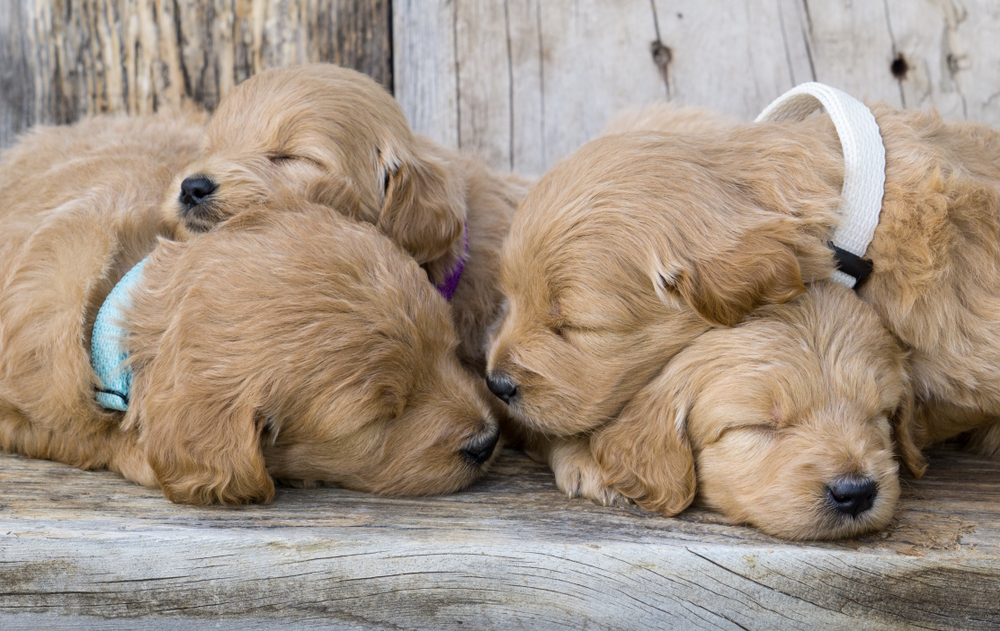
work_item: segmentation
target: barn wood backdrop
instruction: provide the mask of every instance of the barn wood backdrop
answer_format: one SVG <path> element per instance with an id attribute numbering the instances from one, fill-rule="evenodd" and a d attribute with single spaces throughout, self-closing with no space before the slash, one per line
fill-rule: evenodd
<path id="1" fill-rule="evenodd" d="M 1000 1 L 986 0 L 296 0 L 3 0 L 0 4 L 0 148 L 30 125 L 72 122 L 82 116 L 104 112 L 147 112 L 186 100 L 212 109 L 236 84 L 262 69 L 311 61 L 328 61 L 360 69 L 394 92 L 416 130 L 446 144 L 481 154 L 492 166 L 536 176 L 600 131 L 611 115 L 625 107 L 663 100 L 706 106 L 749 120 L 782 91 L 804 81 L 819 80 L 858 95 L 908 108 L 937 108 L 945 117 L 1000 122 Z"/>

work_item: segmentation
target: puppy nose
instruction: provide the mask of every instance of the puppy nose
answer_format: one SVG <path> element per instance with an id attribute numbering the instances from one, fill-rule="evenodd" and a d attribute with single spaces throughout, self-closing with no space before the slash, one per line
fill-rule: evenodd
<path id="1" fill-rule="evenodd" d="M 827 485 L 828 495 L 835 509 L 842 513 L 856 517 L 872 507 L 877 493 L 877 485 L 873 479 L 848 476 L 836 480 Z"/>
<path id="2" fill-rule="evenodd" d="M 518 393 L 518 387 L 509 376 L 504 373 L 494 372 L 487 375 L 487 385 L 490 391 L 496 396 L 509 405 L 512 399 L 516 397 Z"/>
<path id="3" fill-rule="evenodd" d="M 495 429 L 492 433 L 484 437 L 478 437 L 469 443 L 462 452 L 469 464 L 479 465 L 485 463 L 492 455 L 498 442 L 500 436 L 499 431 Z"/>
<path id="4" fill-rule="evenodd" d="M 181 193 L 179 198 L 182 204 L 188 209 L 192 208 L 202 203 L 206 197 L 216 190 L 217 186 L 213 181 L 203 176 L 192 176 L 184 179 L 181 184 Z"/>

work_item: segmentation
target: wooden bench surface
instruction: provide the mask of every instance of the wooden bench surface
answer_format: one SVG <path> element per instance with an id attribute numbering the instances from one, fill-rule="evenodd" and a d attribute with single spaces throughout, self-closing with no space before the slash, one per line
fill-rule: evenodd
<path id="1" fill-rule="evenodd" d="M 414 499 L 384 498 L 337 489 L 280 489 L 273 504 L 238 509 L 177 507 L 157 492 L 131 484 L 108 472 L 87 472 L 49 462 L 0 454 L 0 629 L 110 628 L 271 629 L 277 621 L 295 622 L 294 628 L 763 629 L 995 629 L 1000 627 L 1000 464 L 947 448 L 933 452 L 925 480 L 903 478 L 903 497 L 891 528 L 868 539 L 828 543 L 790 544 L 745 527 L 727 525 L 715 514 L 695 507 L 678 518 L 664 518 L 635 509 L 606 508 L 562 496 L 544 467 L 509 449 L 489 478 L 465 492 L 445 497 Z"/>

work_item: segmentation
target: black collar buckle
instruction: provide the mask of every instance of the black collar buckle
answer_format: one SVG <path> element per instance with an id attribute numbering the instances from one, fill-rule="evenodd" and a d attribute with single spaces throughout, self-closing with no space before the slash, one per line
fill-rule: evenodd
<path id="1" fill-rule="evenodd" d="M 828 245 L 833 251 L 837 269 L 855 279 L 854 291 L 857 292 L 870 276 L 873 270 L 873 262 L 869 259 L 862 258 L 829 242 Z"/>

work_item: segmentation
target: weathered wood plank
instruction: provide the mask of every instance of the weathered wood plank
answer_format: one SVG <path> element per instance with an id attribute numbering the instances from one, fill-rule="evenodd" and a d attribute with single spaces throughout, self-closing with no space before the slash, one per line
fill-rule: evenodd
<path id="1" fill-rule="evenodd" d="M 823 81 L 857 95 L 910 108 L 937 107 L 947 118 L 970 118 L 1000 125 L 1000 46 L 1000 7 L 990 0 L 885 0 L 881 2 L 844 2 L 840 0 L 776 0 L 760 3 L 731 0 L 628 0 L 610 3 L 593 0 L 433 0 L 393 3 L 396 92 L 415 129 L 447 143 L 480 153 L 494 167 L 537 176 L 597 133 L 619 109 L 666 98 L 681 103 L 706 106 L 749 121 L 784 90 L 808 80 Z"/>
<path id="2" fill-rule="evenodd" d="M 654 1 L 662 44 L 670 48 L 670 63 L 665 69 L 670 84 L 669 99 L 676 102 L 709 106 L 713 109 L 746 118 L 772 99 L 798 83 L 813 80 L 804 38 L 799 35 L 801 2 L 779 0 L 767 3 L 717 2 L 711 11 L 699 0 Z"/>
<path id="3" fill-rule="evenodd" d="M 417 499 L 380 498 L 336 489 L 281 489 L 273 505 L 233 509 L 174 506 L 154 492 L 125 482 L 108 473 L 87 473 L 52 463 L 0 456 L 0 626 L 6 629 L 98 625 L 104 628 L 158 628 L 168 622 L 187 629 L 210 623 L 218 628 L 258 628 L 280 619 L 305 628 L 399 627 L 438 629 L 469 628 L 807 629 L 994 628 L 1000 623 L 1000 465 L 946 449 L 933 454 L 926 480 L 906 482 L 897 518 L 887 532 L 861 541 L 796 545 L 772 539 L 752 529 L 727 525 L 716 515 L 694 508 L 675 520 L 563 498 L 544 468 L 508 450 L 494 475 L 469 491 L 448 497 Z"/>
<path id="4" fill-rule="evenodd" d="M 148 113 L 163 105 L 191 101 L 211 109 L 240 81 L 263 69 L 315 61 L 329 61 L 365 72 L 391 89 L 392 83 L 389 0 L 108 0 L 5 0 L 0 10 L 0 147 L 11 144 L 16 134 L 33 124 L 71 122 L 84 115 L 107 112 Z"/>
<path id="5" fill-rule="evenodd" d="M 12 134 L 29 125 L 33 121 L 34 101 L 34 79 L 28 64 L 25 33 L 26 27 L 20 5 L 3 1 L 0 5 L 0 147 L 9 144 Z"/>
<path id="6" fill-rule="evenodd" d="M 393 0 L 392 7 L 394 95 L 404 107 L 411 126 L 416 132 L 428 135 L 444 145 L 454 148 L 459 147 L 458 89 L 455 44 L 455 19 L 453 6 L 448 2 L 416 0 Z"/>

